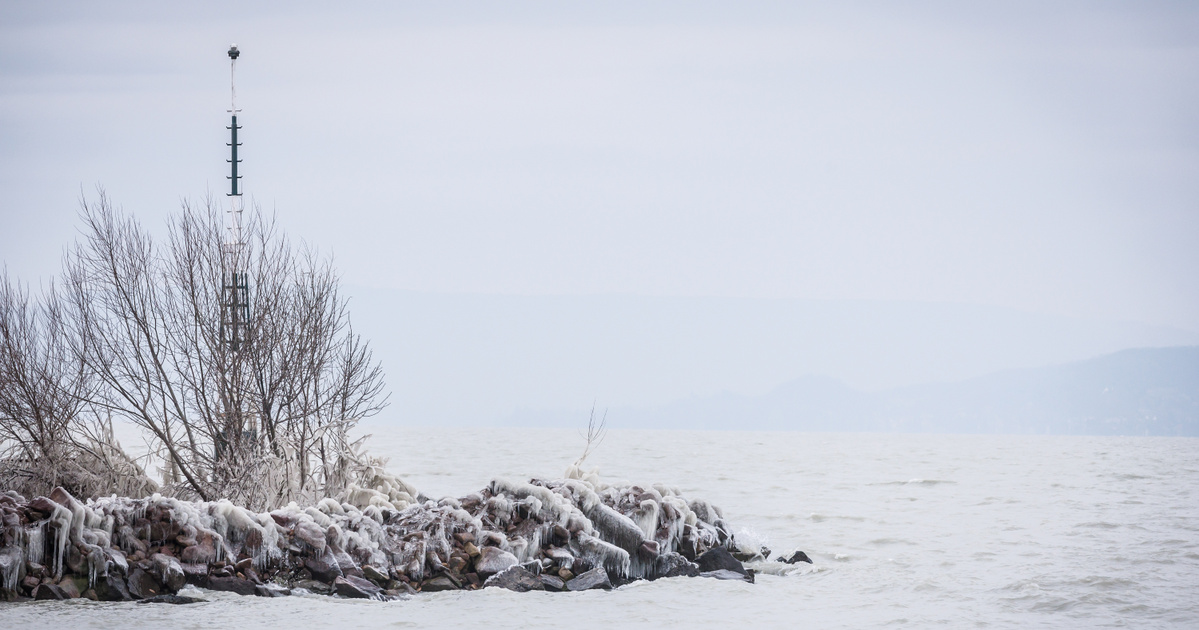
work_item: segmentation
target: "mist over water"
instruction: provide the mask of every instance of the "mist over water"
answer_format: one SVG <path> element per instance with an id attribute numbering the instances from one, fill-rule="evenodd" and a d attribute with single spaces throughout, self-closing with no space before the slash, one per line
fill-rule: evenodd
<path id="1" fill-rule="evenodd" d="M 211 602 L 194 606 L 160 607 L 80 601 L 27 603 L 0 607 L 0 620 L 6 628 L 61 624 L 76 627 L 327 627 L 330 623 L 390 627 L 496 628 L 717 627 L 748 623 L 761 627 L 876 627 L 886 625 L 1016 628 L 1030 627 L 1196 627 L 1199 607 L 1193 595 L 1199 584 L 1199 440 L 1188 438 L 822 434 L 613 430 L 590 460 L 605 479 L 668 483 L 718 504 L 739 535 L 761 539 L 778 556 L 795 548 L 808 552 L 815 564 L 757 563 L 757 584 L 686 578 L 637 583 L 609 592 L 519 594 L 500 590 L 430 594 L 386 603 L 307 597 L 266 599 L 200 591 Z M 481 488 L 491 477 L 557 477 L 583 449 L 576 431 L 557 429 L 411 429 L 370 422 L 372 450 L 391 457 L 391 468 L 431 496 L 461 495 Z"/>

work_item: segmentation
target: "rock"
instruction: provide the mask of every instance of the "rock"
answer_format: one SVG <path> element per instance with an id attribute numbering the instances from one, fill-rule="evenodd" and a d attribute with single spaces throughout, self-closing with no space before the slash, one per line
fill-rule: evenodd
<path id="1" fill-rule="evenodd" d="M 533 590 L 544 590 L 544 586 L 538 576 L 531 571 L 520 565 L 515 565 L 488 578 L 484 583 L 484 587 L 499 587 L 518 592 L 525 592 Z"/>
<path id="2" fill-rule="evenodd" d="M 291 527 L 295 520 L 294 517 L 278 510 L 270 512 L 270 515 L 277 525 L 285 529 Z"/>
<path id="3" fill-rule="evenodd" d="M 180 559 L 183 563 L 196 564 L 210 564 L 216 559 L 216 551 L 214 543 L 211 538 L 206 538 L 199 541 L 194 545 L 185 548 L 180 555 Z"/>
<path id="4" fill-rule="evenodd" d="M 519 563 L 515 555 L 495 547 L 484 547 L 480 552 L 478 557 L 475 562 L 475 571 L 479 576 L 485 580 L 489 577 Z"/>
<path id="5" fill-rule="evenodd" d="M 333 589 L 339 595 L 349 598 L 378 599 L 382 596 L 382 590 L 366 579 L 353 576 L 342 576 L 336 578 L 333 583 Z"/>
<path id="6" fill-rule="evenodd" d="M 356 561 L 347 553 L 343 551 L 337 551 L 332 554 L 343 576 L 352 576 L 360 578 L 364 577 L 361 569 Z"/>
<path id="7" fill-rule="evenodd" d="M 555 524 L 552 529 L 552 536 L 556 543 L 562 545 L 569 543 L 572 537 L 570 531 L 561 525 Z"/>
<path id="8" fill-rule="evenodd" d="M 129 572 L 129 566 L 128 561 L 124 553 L 117 549 L 109 548 L 105 548 L 103 552 L 111 569 L 115 569 L 121 575 L 127 576 Z"/>
<path id="9" fill-rule="evenodd" d="M 639 555 L 646 560 L 652 560 L 658 556 L 659 552 L 659 542 L 652 540 L 643 540 L 637 550 Z"/>
<path id="10" fill-rule="evenodd" d="M 184 586 L 186 582 L 186 577 L 180 563 L 176 558 L 160 553 L 151 555 L 150 559 L 154 564 L 155 571 L 164 588 L 168 591 L 173 593 L 176 592 Z"/>
<path id="11" fill-rule="evenodd" d="M 118 576 L 112 575 L 104 577 L 97 577 L 91 590 L 93 591 L 99 601 L 129 601 L 133 599 L 124 580 Z"/>
<path id="12" fill-rule="evenodd" d="M 78 585 L 74 579 L 70 577 L 64 577 L 58 584 L 59 586 L 67 596 L 67 597 L 72 599 L 81 597 L 81 592 Z"/>
<path id="13" fill-rule="evenodd" d="M 200 598 L 170 594 L 160 595 L 144 599 L 138 602 L 140 604 L 166 604 L 181 605 L 205 602 L 209 600 Z"/>
<path id="14" fill-rule="evenodd" d="M 580 591 L 600 588 L 598 589 L 610 590 L 612 587 L 607 571 L 602 567 L 597 567 L 572 578 L 565 584 L 568 591 Z"/>
<path id="15" fill-rule="evenodd" d="M 695 561 L 701 573 L 711 572 L 721 570 L 727 570 L 737 572 L 743 576 L 746 575 L 746 571 L 742 563 L 732 556 L 732 555 L 726 548 L 717 546 L 707 551 L 698 557 Z"/>
<path id="16" fill-rule="evenodd" d="M 164 594 L 164 590 L 160 580 L 150 573 L 139 567 L 133 569 L 128 579 L 128 588 L 130 593 L 134 598 L 141 599 L 145 599 Z"/>
<path id="17" fill-rule="evenodd" d="M 291 595 L 291 590 L 274 584 L 259 584 L 255 586 L 255 595 L 262 597 L 282 597 Z"/>
<path id="18" fill-rule="evenodd" d="M 36 577 L 31 575 L 26 575 L 21 581 L 21 589 L 27 592 L 31 592 L 40 584 L 40 580 Z"/>
<path id="19" fill-rule="evenodd" d="M 558 575 L 562 580 L 567 581 L 571 580 L 574 576 L 574 573 L 570 569 L 562 568 L 558 570 Z"/>
<path id="20" fill-rule="evenodd" d="M 409 584 L 405 582 L 394 581 L 389 585 L 392 587 L 383 591 L 390 597 L 397 597 L 403 595 L 414 595 L 417 591 Z"/>
<path id="21" fill-rule="evenodd" d="M 326 547 L 326 534 L 316 523 L 310 520 L 301 520 L 296 525 L 293 531 L 294 538 L 312 550 L 316 556 L 322 555 Z"/>
<path id="22" fill-rule="evenodd" d="M 373 582 L 380 587 L 385 587 L 390 580 L 390 576 L 386 573 L 371 565 L 363 565 L 362 570 L 365 578 Z"/>
<path id="23" fill-rule="evenodd" d="M 449 570 L 455 573 L 462 573 L 469 563 L 468 558 L 458 555 L 452 555 L 446 565 Z"/>
<path id="24" fill-rule="evenodd" d="M 421 592 L 436 592 L 454 590 L 460 590 L 460 586 L 446 576 L 438 576 L 422 583 Z"/>
<path id="25" fill-rule="evenodd" d="M 299 580 L 292 585 L 296 588 L 304 589 L 317 594 L 330 594 L 332 590 L 329 584 L 321 582 L 317 580 Z"/>
<path id="26" fill-rule="evenodd" d="M 208 566 L 201 564 L 181 564 L 187 583 L 194 584 L 202 587 L 207 585 L 208 579 Z"/>
<path id="27" fill-rule="evenodd" d="M 252 528 L 245 531 L 244 547 L 248 552 L 262 550 L 264 541 L 263 538 L 263 529 Z"/>
<path id="28" fill-rule="evenodd" d="M 59 504 L 44 496 L 40 496 L 27 503 L 26 509 L 35 511 L 42 514 L 41 518 L 46 518 L 53 514 L 56 508 Z"/>
<path id="29" fill-rule="evenodd" d="M 471 558 L 476 557 L 480 555 L 480 549 L 472 542 L 466 542 L 463 547 L 463 551 L 465 551 Z"/>
<path id="30" fill-rule="evenodd" d="M 122 525 L 113 537 L 114 541 L 122 541 L 123 546 L 130 549 L 134 554 L 140 552 L 144 555 L 148 550 L 148 546 L 145 541 L 140 539 L 133 528 L 128 525 Z"/>
<path id="31" fill-rule="evenodd" d="M 207 588 L 214 591 L 233 592 L 242 595 L 254 595 L 256 590 L 256 585 L 251 581 L 235 577 L 210 577 Z"/>
<path id="32" fill-rule="evenodd" d="M 570 569 L 574 566 L 575 558 L 571 553 L 565 549 L 551 547 L 543 551 L 546 556 L 559 566 L 566 569 Z"/>
<path id="33" fill-rule="evenodd" d="M 332 583 L 336 578 L 341 576 L 342 572 L 335 559 L 333 559 L 331 554 L 325 554 L 325 557 L 317 558 L 313 557 L 306 560 L 304 565 L 310 572 L 314 579 L 327 583 Z"/>
<path id="34" fill-rule="evenodd" d="M 52 583 L 40 583 L 33 591 L 32 595 L 34 600 L 64 600 L 70 598 L 59 585 Z"/>
<path id="35" fill-rule="evenodd" d="M 702 572 L 699 575 L 700 577 L 713 578 L 721 580 L 739 580 L 754 583 L 754 575 L 751 573 L 740 573 L 736 571 L 725 569 L 719 569 L 717 570 Z"/>
<path id="36" fill-rule="evenodd" d="M 545 590 L 550 591 L 561 591 L 565 589 L 565 581 L 557 576 L 549 574 L 542 574 L 539 577 Z"/>
<path id="37" fill-rule="evenodd" d="M 792 555 L 786 558 L 780 558 L 781 562 L 789 564 L 794 564 L 800 562 L 805 562 L 810 564 L 814 563 L 804 551 L 796 550 Z"/>
<path id="38" fill-rule="evenodd" d="M 61 486 L 57 486 L 50 493 L 49 498 L 53 501 L 68 508 L 74 500 L 74 497 L 63 488 Z"/>
<path id="39" fill-rule="evenodd" d="M 700 570 L 698 565 L 689 561 L 679 553 L 669 552 L 658 556 L 654 562 L 653 569 L 650 579 L 677 577 L 694 577 L 700 574 Z"/>

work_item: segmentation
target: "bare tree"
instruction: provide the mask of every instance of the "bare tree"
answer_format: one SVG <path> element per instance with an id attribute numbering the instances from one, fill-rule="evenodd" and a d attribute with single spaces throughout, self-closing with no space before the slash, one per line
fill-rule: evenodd
<path id="1" fill-rule="evenodd" d="M 229 239 L 219 207 L 210 199 L 200 207 L 187 204 L 168 223 L 168 240 L 160 247 L 140 224 L 114 210 L 102 190 L 96 203 L 83 203 L 84 238 L 66 258 L 63 296 L 55 310 L 74 365 L 93 377 L 94 385 L 76 394 L 93 416 L 92 426 L 103 426 L 101 418 L 127 419 L 147 431 L 162 462 L 167 492 L 204 499 L 224 497 L 252 507 L 267 507 L 293 500 L 309 501 L 347 491 L 355 482 L 357 454 L 348 436 L 356 421 L 379 412 L 386 405 L 382 372 L 367 344 L 350 326 L 347 304 L 331 261 L 306 246 L 296 246 L 257 209 L 239 229 L 239 239 Z M 237 316 L 230 320 L 230 288 L 240 290 Z"/>
<path id="2" fill-rule="evenodd" d="M 65 259 L 64 327 L 78 363 L 95 375 L 99 385 L 86 400 L 102 413 L 126 419 L 148 431 L 163 452 L 169 483 L 179 474 L 192 492 L 201 499 L 211 499 L 201 455 L 204 446 L 188 416 L 189 392 L 175 370 L 181 358 L 177 353 L 171 309 L 173 296 L 164 282 L 159 254 L 149 234 L 133 218 L 121 216 L 113 210 L 107 197 L 101 190 L 97 203 L 83 204 L 84 238 Z"/>
<path id="3" fill-rule="evenodd" d="M 64 334 L 61 304 L 53 284 L 37 300 L 27 288 L 11 281 L 5 271 L 0 279 L 0 482 L 4 487 L 30 494 L 47 494 L 58 485 L 81 497 L 112 491 L 141 495 L 156 488 L 139 465 L 119 449 L 108 417 L 87 423 L 86 402 L 95 383 L 93 374 L 76 360 Z"/>
<path id="4" fill-rule="evenodd" d="M 55 331 L 56 320 L 30 295 L 28 288 L 11 281 L 6 269 L 0 279 L 0 454 L 6 468 L 1 472 L 8 487 L 55 487 L 65 472 L 71 424 L 76 421 L 80 402 L 75 393 L 83 386 L 84 380 Z"/>

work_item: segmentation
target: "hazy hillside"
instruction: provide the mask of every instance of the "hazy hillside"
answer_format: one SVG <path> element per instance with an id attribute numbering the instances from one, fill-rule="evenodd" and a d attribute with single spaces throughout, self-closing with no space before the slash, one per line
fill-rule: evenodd
<path id="1" fill-rule="evenodd" d="M 413 424 L 497 425 L 517 412 L 519 422 L 574 426 L 594 399 L 602 406 L 650 409 L 692 396 L 709 396 L 725 391 L 747 396 L 765 395 L 780 383 L 822 373 L 862 391 L 881 391 L 915 384 L 961 380 L 1008 369 L 1052 365 L 1132 348 L 1199 344 L 1199 333 L 1147 325 L 1034 314 L 990 306 L 942 303 L 663 297 L 620 295 L 564 296 L 455 295 L 349 287 L 355 330 L 369 338 L 387 373 L 392 405 L 381 420 Z M 835 388 L 818 383 L 795 385 L 813 389 L 812 398 L 835 397 Z M 561 413 L 525 412 L 520 409 L 567 410 Z M 827 407 L 840 420 L 842 403 Z"/>
<path id="2" fill-rule="evenodd" d="M 791 381 L 764 395 L 753 397 L 728 394 L 690 398 L 655 408 L 613 408 L 608 413 L 613 426 L 721 429 L 727 428 L 823 431 L 908 431 L 925 432 L 1180 435 L 1199 436 L 1199 347 L 1186 347 L 1131 349 L 1082 361 L 1041 368 L 1003 371 L 958 382 L 904 387 L 873 393 L 859 391 L 828 377 L 808 377 Z M 513 421 L 541 423 L 550 418 L 527 412 L 513 416 Z"/>

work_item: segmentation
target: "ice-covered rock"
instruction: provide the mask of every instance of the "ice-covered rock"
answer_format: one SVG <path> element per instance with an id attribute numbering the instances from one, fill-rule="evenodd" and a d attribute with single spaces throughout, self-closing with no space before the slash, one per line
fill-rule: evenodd
<path id="1" fill-rule="evenodd" d="M 365 579 L 353 576 L 337 577 L 333 583 L 334 591 L 339 595 L 350 598 L 377 599 L 382 598 L 382 589 Z"/>
<path id="2" fill-rule="evenodd" d="M 750 535 L 731 536 L 719 509 L 703 500 L 686 498 L 672 486 L 607 485 L 593 473 L 576 471 L 562 480 L 493 481 L 480 491 L 455 499 L 429 500 L 409 486 L 379 473 L 373 486 L 303 507 L 294 503 L 259 514 L 226 501 L 187 501 L 156 494 L 145 498 L 107 497 L 81 502 L 62 489 L 29 501 L 11 493 L 0 493 L 0 598 L 29 597 L 41 583 L 79 585 L 63 593 L 107 600 L 155 597 L 176 592 L 185 584 L 246 594 L 276 594 L 289 586 L 327 593 L 334 582 L 343 591 L 379 597 L 383 589 L 399 592 L 481 588 L 486 584 L 521 590 L 571 590 L 606 588 L 632 580 L 695 575 L 704 570 L 749 574 L 728 551 L 756 547 Z"/>
<path id="3" fill-rule="evenodd" d="M 608 573 L 603 567 L 597 567 L 574 577 L 565 584 L 568 591 L 579 591 L 595 589 L 611 590 L 612 586 Z"/>
<path id="4" fill-rule="evenodd" d="M 475 561 L 475 570 L 481 578 L 486 579 L 491 576 L 499 573 L 513 566 L 517 565 L 519 561 L 515 555 L 496 547 L 483 547 Z"/>
<path id="5" fill-rule="evenodd" d="M 505 570 L 495 574 L 486 580 L 484 584 L 485 587 L 496 587 L 503 588 L 517 592 L 525 592 L 533 590 L 544 590 L 544 586 L 539 577 L 529 570 L 519 565 L 514 565 Z"/>
<path id="6" fill-rule="evenodd" d="M 696 558 L 696 563 L 701 572 L 709 572 L 721 570 L 733 571 L 742 575 L 746 575 L 746 570 L 741 562 L 734 558 L 730 552 L 725 547 L 714 547 Z"/>

